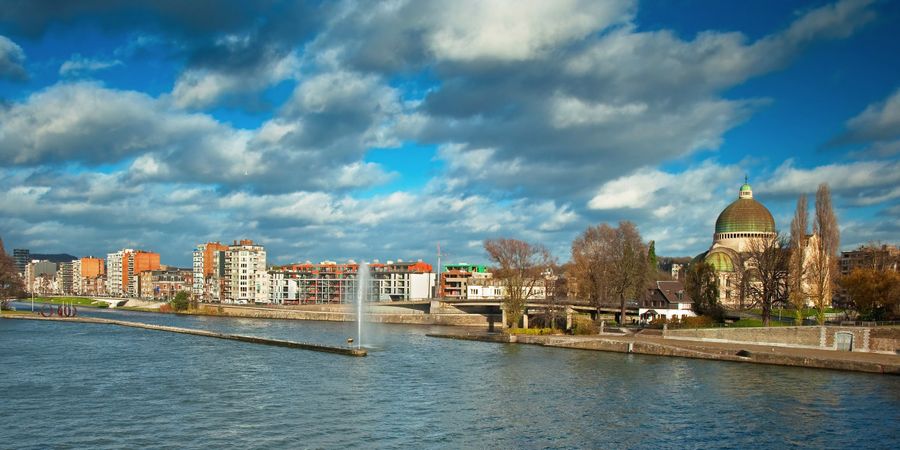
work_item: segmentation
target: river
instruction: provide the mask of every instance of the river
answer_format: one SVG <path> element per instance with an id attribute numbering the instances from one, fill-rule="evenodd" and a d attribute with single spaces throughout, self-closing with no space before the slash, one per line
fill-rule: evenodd
<path id="1" fill-rule="evenodd" d="M 900 448 L 900 378 L 889 376 L 845 372 L 439 339 L 424 335 L 440 327 L 369 325 L 370 356 L 358 358 L 108 325 L 0 320 L 0 448 L 342 448 L 346 447 L 459 448 L 834 448 Z M 355 331 L 355 324 L 163 315 L 123 311 L 81 309 L 81 314 L 341 346 Z"/>

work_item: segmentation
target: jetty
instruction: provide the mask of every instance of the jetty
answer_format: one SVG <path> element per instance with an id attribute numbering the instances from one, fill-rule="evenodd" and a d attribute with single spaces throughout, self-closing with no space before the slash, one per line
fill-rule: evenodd
<path id="1" fill-rule="evenodd" d="M 367 351 L 361 348 L 357 348 L 306 343 L 244 335 L 222 333 L 203 330 L 160 325 L 137 322 L 88 317 L 44 317 L 27 314 L 0 315 L 0 319 L 31 320 L 61 322 L 68 322 L 112 325 L 192 335 L 246 342 L 256 344 L 292 348 L 357 357 L 367 356 Z"/>

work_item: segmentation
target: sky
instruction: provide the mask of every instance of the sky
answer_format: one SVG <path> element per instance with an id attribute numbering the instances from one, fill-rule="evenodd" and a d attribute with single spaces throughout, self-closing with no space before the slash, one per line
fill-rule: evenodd
<path id="1" fill-rule="evenodd" d="M 900 2 L 867 0 L 722 2 L 718 0 L 333 1 L 92 1 L 0 0 L 0 235 L 7 249 L 28 247 L 33 252 L 102 255 L 124 247 L 159 251 L 164 263 L 189 267 L 192 249 L 201 242 L 252 239 L 266 246 L 269 262 L 421 259 L 434 263 L 438 243 L 447 262 L 486 262 L 482 241 L 505 236 L 548 246 L 560 262 L 569 260 L 572 241 L 588 226 L 632 220 L 661 256 L 694 256 L 710 247 L 716 217 L 734 198 L 747 175 L 758 199 L 772 211 L 778 229 L 787 232 L 797 198 L 829 183 L 845 249 L 873 241 L 898 243 L 900 223 Z"/>

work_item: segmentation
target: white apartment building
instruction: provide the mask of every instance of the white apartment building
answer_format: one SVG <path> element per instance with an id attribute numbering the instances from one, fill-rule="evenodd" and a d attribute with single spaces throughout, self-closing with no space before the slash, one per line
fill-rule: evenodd
<path id="1" fill-rule="evenodd" d="M 234 241 L 225 253 L 225 273 L 224 298 L 225 302 L 244 304 L 249 303 L 269 303 L 269 276 L 266 269 L 266 253 L 263 246 L 254 244 L 251 240 Z"/>
<path id="2" fill-rule="evenodd" d="M 82 270 L 82 262 L 80 258 L 72 261 L 72 292 L 77 295 L 81 295 L 83 293 Z"/>
<path id="3" fill-rule="evenodd" d="M 107 266 L 107 293 L 112 296 L 123 296 L 128 286 L 122 286 L 123 276 L 123 269 L 128 269 L 123 267 L 123 258 L 126 253 L 130 253 L 134 251 L 133 249 L 124 249 L 116 252 L 107 254 L 106 262 Z"/>

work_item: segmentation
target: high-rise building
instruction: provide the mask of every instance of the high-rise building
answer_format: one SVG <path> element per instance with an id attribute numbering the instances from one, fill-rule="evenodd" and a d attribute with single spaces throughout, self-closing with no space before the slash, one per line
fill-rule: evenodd
<path id="1" fill-rule="evenodd" d="M 217 242 L 209 242 L 207 243 L 198 245 L 193 252 L 193 283 L 191 290 L 193 298 L 208 302 L 218 300 L 218 296 L 213 294 L 218 291 L 219 282 L 224 276 L 224 254 L 228 250 L 228 246 Z"/>
<path id="2" fill-rule="evenodd" d="M 73 262 L 64 262 L 58 264 L 56 275 L 56 287 L 58 294 L 68 295 L 73 293 Z"/>
<path id="3" fill-rule="evenodd" d="M 13 249 L 13 257 L 17 268 L 20 273 L 24 273 L 27 264 L 31 261 L 30 250 L 28 249 Z"/>
<path id="4" fill-rule="evenodd" d="M 235 303 L 267 303 L 269 282 L 266 264 L 266 253 L 263 246 L 254 244 L 252 240 L 240 240 L 233 243 L 225 253 L 225 262 L 224 267 L 225 279 L 223 296 L 225 301 Z"/>
<path id="5" fill-rule="evenodd" d="M 73 292 L 80 295 L 98 295 L 96 279 L 105 274 L 105 263 L 103 259 L 89 256 L 78 259 L 73 262 Z M 92 289 L 87 289 L 88 285 Z"/>
<path id="6" fill-rule="evenodd" d="M 33 260 L 26 265 L 25 274 L 26 291 L 38 294 L 47 294 L 56 292 L 56 280 L 57 264 L 49 261 L 41 260 Z"/>
<path id="7" fill-rule="evenodd" d="M 146 270 L 156 270 L 160 268 L 160 257 L 158 253 L 131 249 L 124 249 L 107 255 L 107 290 L 109 295 L 130 296 L 139 296 L 139 287 L 135 277 Z"/>

